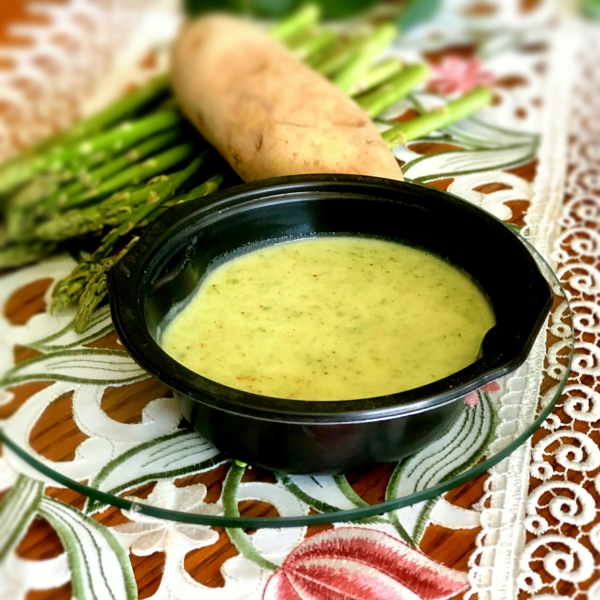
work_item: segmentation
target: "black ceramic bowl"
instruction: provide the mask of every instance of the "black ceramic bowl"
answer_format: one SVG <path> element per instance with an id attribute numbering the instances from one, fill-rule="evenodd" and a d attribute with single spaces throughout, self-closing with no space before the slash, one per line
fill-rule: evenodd
<path id="1" fill-rule="evenodd" d="M 181 409 L 189 424 L 229 456 L 248 463 L 287 473 L 336 474 L 361 465 L 394 461 L 416 451 L 433 440 L 457 418 L 464 395 L 518 367 L 525 360 L 551 305 L 551 290 L 526 247 L 510 229 L 486 212 L 452 195 L 428 187 L 377 178 L 337 175 L 281 177 L 235 187 L 170 209 L 157 219 L 134 247 L 110 273 L 109 284 L 113 321 L 123 344 L 142 367 L 174 390 Z M 165 353 L 157 343 L 161 322 L 174 303 L 181 302 L 192 292 L 215 259 L 245 246 L 331 233 L 357 234 L 399 241 L 427 249 L 467 271 L 485 290 L 495 310 L 497 325 L 484 338 L 480 360 L 445 379 L 411 390 L 374 398 L 346 401 L 297 401 L 261 396 L 224 386 L 192 372 Z"/>

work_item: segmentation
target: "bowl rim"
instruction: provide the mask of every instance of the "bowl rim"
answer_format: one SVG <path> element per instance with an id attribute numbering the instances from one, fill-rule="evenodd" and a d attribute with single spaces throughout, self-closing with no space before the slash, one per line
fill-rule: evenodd
<path id="1" fill-rule="evenodd" d="M 113 267 L 108 276 L 110 306 L 114 325 L 121 342 L 140 366 L 178 393 L 222 411 L 261 420 L 295 423 L 329 424 L 379 421 L 422 412 L 445 405 L 518 368 L 525 360 L 549 312 L 552 295 L 550 287 L 522 239 L 502 221 L 480 208 L 452 194 L 432 187 L 410 182 L 355 175 L 319 174 L 278 177 L 239 185 L 169 208 L 154 221 L 133 248 Z M 376 192 L 398 193 L 405 189 L 426 199 L 460 204 L 461 209 L 472 212 L 488 226 L 502 228 L 510 233 L 514 242 L 520 244 L 529 258 L 529 264 L 545 284 L 546 298 L 540 298 L 539 316 L 531 324 L 525 343 L 507 354 L 506 350 L 488 355 L 455 373 L 426 385 L 401 392 L 364 399 L 315 401 L 276 398 L 239 390 L 208 379 L 188 369 L 167 354 L 152 337 L 146 328 L 142 302 L 137 293 L 141 279 L 149 277 L 152 265 L 176 245 L 174 231 L 190 228 L 202 218 L 227 216 L 243 206 L 257 205 L 267 197 L 270 203 L 288 202 L 302 193 L 334 192 L 338 195 L 351 193 L 346 188 L 359 185 L 372 195 L 360 200 L 381 201 Z M 176 250 L 183 248 L 180 242 Z"/>

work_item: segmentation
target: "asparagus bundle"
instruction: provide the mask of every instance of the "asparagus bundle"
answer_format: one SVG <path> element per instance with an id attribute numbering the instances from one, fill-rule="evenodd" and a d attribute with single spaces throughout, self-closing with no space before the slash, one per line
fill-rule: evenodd
<path id="1" fill-rule="evenodd" d="M 171 93 L 167 76 L 160 76 L 97 114 L 85 119 L 58 136 L 34 147 L 0 166 L 0 196 L 5 198 L 6 233 L 0 241 L 0 269 L 35 261 L 55 252 L 68 249 L 81 258 L 74 271 L 55 286 L 51 310 L 55 312 L 77 302 L 76 329 L 82 332 L 94 310 L 106 297 L 106 277 L 111 268 L 137 241 L 140 231 L 170 206 L 205 196 L 234 179 L 227 165 L 183 117 Z M 319 8 L 308 5 L 271 28 L 271 35 L 285 44 L 304 62 L 331 80 L 356 101 L 371 118 L 376 118 L 424 82 L 430 72 L 425 64 L 404 65 L 396 58 L 377 59 L 396 34 L 396 28 L 387 22 L 374 27 L 370 33 L 349 33 L 319 26 Z M 448 104 L 445 109 L 422 115 L 410 121 L 393 125 L 383 136 L 390 146 L 409 141 L 445 126 L 479 109 L 492 99 L 489 90 L 480 88 Z"/>

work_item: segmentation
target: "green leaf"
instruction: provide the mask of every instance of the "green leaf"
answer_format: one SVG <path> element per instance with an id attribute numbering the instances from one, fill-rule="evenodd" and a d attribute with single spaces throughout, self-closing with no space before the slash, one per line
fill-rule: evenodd
<path id="1" fill-rule="evenodd" d="M 335 477 L 325 476 L 293 476 L 281 474 L 277 477 L 284 487 L 300 500 L 317 511 L 323 513 L 333 513 L 368 506 L 366 502 L 352 489 L 345 476 L 341 475 Z M 374 516 L 352 521 L 358 523 L 377 523 L 388 522 L 384 517 Z"/>
<path id="2" fill-rule="evenodd" d="M 405 32 L 412 28 L 433 18 L 442 6 L 442 0 L 413 0 L 408 2 L 408 6 L 404 9 L 398 22 L 400 29 Z"/>
<path id="3" fill-rule="evenodd" d="M 585 16 L 589 17 L 593 19 L 600 20 L 600 0 L 583 0 L 581 6 L 581 10 Z"/>
<path id="4" fill-rule="evenodd" d="M 225 459 L 217 449 L 195 432 L 184 430 L 179 430 L 173 433 L 162 436 L 134 447 L 109 462 L 89 484 L 89 487 L 114 495 L 138 486 L 148 481 L 182 476 L 205 471 L 225 461 Z M 102 509 L 103 504 L 93 499 L 88 499 L 84 511 L 89 514 Z"/>
<path id="5" fill-rule="evenodd" d="M 47 353 L 59 350 L 82 347 L 103 337 L 113 330 L 109 306 L 104 306 L 95 311 L 89 323 L 84 335 L 75 333 L 75 320 L 73 320 L 58 332 L 52 335 L 30 344 L 29 346 L 44 353 Z"/>
<path id="6" fill-rule="evenodd" d="M 136 600 L 138 596 L 134 574 L 127 554 L 107 527 L 102 525 L 71 506 L 45 496 L 40 503 L 39 514 L 50 523 L 57 533 L 67 553 L 72 579 L 73 597 L 78 600 Z"/>
<path id="7" fill-rule="evenodd" d="M 333 477 L 325 476 L 303 476 L 280 474 L 278 477 L 280 482 L 301 501 L 318 511 L 323 513 L 334 512 L 356 508 L 356 504 L 344 494 Z"/>
<path id="8" fill-rule="evenodd" d="M 443 129 L 451 135 L 452 141 L 462 141 L 473 144 L 480 148 L 501 148 L 505 146 L 522 145 L 529 145 L 536 146 L 539 139 L 537 135 L 509 129 L 497 126 L 486 122 L 476 117 L 470 117 L 457 122 Z"/>
<path id="9" fill-rule="evenodd" d="M 425 183 L 439 179 L 454 177 L 471 173 L 505 169 L 526 163 L 535 157 L 536 147 L 529 144 L 489 150 L 465 151 L 445 151 L 421 156 L 405 164 L 402 168 L 403 173 L 416 183 Z"/>
<path id="10" fill-rule="evenodd" d="M 20 363 L 8 371 L 0 381 L 0 386 L 8 386 L 30 381 L 62 381 L 86 384 L 122 385 L 139 381 L 149 378 L 148 374 L 136 364 L 127 352 L 122 351 L 92 348 L 80 348 L 82 349 L 60 351 L 36 357 Z"/>
<path id="11" fill-rule="evenodd" d="M 457 420 L 435 441 L 420 451 L 399 463 L 391 477 L 386 490 L 386 501 L 398 498 L 432 487 L 465 471 L 478 462 L 494 437 L 497 421 L 496 411 L 488 394 L 478 392 L 480 400 L 474 408 L 464 406 Z M 428 516 L 440 497 L 420 503 L 417 507 L 407 507 L 390 514 L 390 520 L 402 534 L 407 534 L 417 546 L 426 528 Z"/>
<path id="12" fill-rule="evenodd" d="M 18 543 L 27 530 L 36 513 L 43 494 L 43 483 L 29 478 L 20 474 L 17 481 L 0 504 L 0 564 L 7 555 Z"/>

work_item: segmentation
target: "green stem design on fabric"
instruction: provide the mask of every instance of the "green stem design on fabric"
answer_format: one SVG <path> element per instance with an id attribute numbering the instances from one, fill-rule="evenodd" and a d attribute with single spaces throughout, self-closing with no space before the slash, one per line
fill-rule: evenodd
<path id="1" fill-rule="evenodd" d="M 527 163 L 534 159 L 536 154 L 535 149 L 525 154 L 524 154 L 513 160 L 487 167 L 468 169 L 441 173 L 437 173 L 430 175 L 417 177 L 412 180 L 416 183 L 427 183 L 438 179 L 451 178 L 474 173 L 478 173 L 493 170 L 503 170 L 516 167 Z"/>
<path id="2" fill-rule="evenodd" d="M 72 577 L 73 595 L 78 600 L 121 600 L 136 600 L 138 596 L 134 573 L 127 554 L 109 529 L 71 506 L 56 500 L 44 497 L 40 503 L 39 514 L 50 523 L 57 533 L 66 551 Z M 108 548 L 100 548 L 102 541 L 106 542 Z M 100 578 L 94 579 L 94 570 L 100 574 Z M 117 576 L 116 569 L 122 580 Z M 101 593 L 100 587 L 105 588 Z M 121 582 L 123 587 L 119 590 Z"/>
<path id="3" fill-rule="evenodd" d="M 429 518 L 433 509 L 441 498 L 439 495 L 438 497 L 427 500 L 424 505 L 417 519 L 413 533 L 413 538 L 418 545 L 421 541 L 426 529 L 428 525 Z"/>
<path id="4" fill-rule="evenodd" d="M 369 503 L 362 499 L 353 489 L 344 475 L 338 475 L 333 478 L 338 488 L 346 498 L 358 508 L 370 506 Z M 386 518 L 381 516 L 372 516 L 354 520 L 351 522 L 358 523 L 385 523 L 389 521 Z"/>
<path id="5" fill-rule="evenodd" d="M 412 492 L 425 489 L 432 484 L 436 484 L 453 478 L 476 464 L 485 453 L 495 434 L 497 423 L 497 415 L 492 401 L 488 394 L 479 392 L 480 401 L 475 408 L 463 408 L 460 417 L 440 436 L 441 446 L 432 452 L 431 447 L 427 447 L 398 464 L 391 477 L 386 490 L 386 500 L 391 500 L 397 497 L 397 491 L 403 480 L 414 479 L 410 486 Z M 440 497 L 426 500 L 416 520 L 414 530 L 410 533 L 401 525 L 398 514 L 401 510 L 390 513 L 390 521 L 403 537 L 406 533 L 417 547 L 427 526 L 429 516 Z M 466 445 L 470 449 L 458 459 L 448 458 L 455 452 Z"/>
<path id="6" fill-rule="evenodd" d="M 151 376 L 136 365 L 126 351 L 104 349 L 98 348 L 80 348 L 82 349 L 60 351 L 35 357 L 19 363 L 7 372 L 0 381 L 0 386 L 13 385 L 30 381 L 61 381 L 77 383 L 91 383 L 105 385 L 121 385 L 141 381 Z M 88 368 L 96 373 L 96 377 L 78 377 L 67 375 L 66 371 L 75 367 Z M 35 365 L 40 367 L 32 371 L 23 373 Z M 113 378 L 107 376 L 106 372 L 113 373 Z"/>
<path id="7" fill-rule="evenodd" d="M 322 513 L 337 513 L 343 511 L 343 509 L 318 499 L 310 495 L 303 490 L 295 483 L 291 479 L 288 475 L 279 474 L 278 479 L 292 494 L 300 500 L 314 509 Z M 366 507 L 370 505 L 361 498 L 354 491 L 348 483 L 345 476 L 341 475 L 333 478 L 336 484 L 344 496 L 357 507 Z M 387 519 L 379 516 L 373 516 L 350 521 L 356 523 L 388 523 Z"/>
<path id="8" fill-rule="evenodd" d="M 434 161 L 443 156 L 454 155 L 462 159 L 465 164 L 471 164 L 475 161 L 483 162 L 486 158 L 488 162 L 476 167 L 467 167 L 454 170 L 436 172 L 412 178 L 415 183 L 425 183 L 439 179 L 493 170 L 500 170 L 517 166 L 528 162 L 534 158 L 537 148 L 530 145 L 519 144 L 512 146 L 504 146 L 501 150 L 495 149 L 475 151 L 463 150 L 459 151 L 451 150 L 438 152 L 420 156 L 402 166 L 403 173 L 408 174 L 414 166 L 425 161 Z M 512 152 L 515 158 L 503 159 L 498 157 L 499 152 L 507 155 L 507 151 L 515 151 L 520 150 L 522 152 Z M 492 162 L 494 158 L 501 161 L 496 163 Z"/>
<path id="9" fill-rule="evenodd" d="M 445 475 L 442 481 L 449 479 L 460 473 L 465 471 L 477 462 L 484 454 L 495 433 L 497 421 L 496 413 L 487 394 L 486 399 L 488 403 L 491 414 L 491 421 L 486 434 L 481 438 L 484 421 L 480 421 L 477 438 L 480 440 L 480 444 L 470 456 L 463 463 L 456 466 L 454 470 Z M 428 501 L 420 515 L 416 525 L 414 534 L 416 539 L 420 540 L 424 534 L 427 526 L 427 520 L 439 497 Z M 479 394 L 482 401 L 482 408 L 487 408 L 483 404 L 483 400 Z"/>
<path id="10" fill-rule="evenodd" d="M 44 486 L 42 482 L 31 479 L 21 474 L 14 485 L 0 504 L 0 564 L 5 559 L 7 555 L 18 543 L 27 530 L 36 513 L 43 494 Z"/>
<path id="11" fill-rule="evenodd" d="M 54 344 L 52 343 L 67 335 L 71 332 L 75 331 L 75 319 L 71 320 L 67 325 L 57 332 L 47 337 L 27 345 L 45 354 L 57 351 L 65 351 L 72 348 L 82 347 L 103 337 L 114 330 L 110 316 L 110 311 L 108 307 L 104 310 L 97 310 L 91 318 L 86 331 L 86 335 L 80 336 L 79 340 L 65 344 Z M 99 326 L 99 329 L 94 328 Z"/>
<path id="12" fill-rule="evenodd" d="M 464 462 L 456 466 L 453 470 L 446 474 L 441 481 L 447 480 L 465 471 L 476 463 L 483 457 L 495 435 L 498 419 L 497 414 L 491 399 L 487 393 L 478 392 L 480 399 L 480 404 L 482 412 L 489 411 L 489 415 L 490 421 L 486 431 L 483 430 L 485 416 L 480 422 L 477 437 L 480 443 Z M 417 521 L 414 534 L 415 539 L 420 541 L 425 532 L 429 515 L 439 498 L 435 498 L 427 501 Z"/>
<path id="13" fill-rule="evenodd" d="M 473 116 L 455 124 L 445 127 L 445 131 L 449 134 L 453 143 L 458 143 L 462 142 L 471 146 L 476 149 L 497 149 L 517 145 L 531 145 L 535 147 L 539 144 L 539 135 L 527 133 L 523 133 L 493 125 L 482 121 Z"/>
<path id="14" fill-rule="evenodd" d="M 304 492 L 299 486 L 292 481 L 288 475 L 282 474 L 278 474 L 278 479 L 293 495 L 306 504 L 318 511 L 324 513 L 338 512 L 340 510 L 338 507 L 317 499 Z"/>
<path id="15" fill-rule="evenodd" d="M 225 516 L 230 517 L 240 517 L 237 501 L 237 491 L 245 470 L 245 468 L 232 463 L 223 484 L 223 489 L 221 498 Z M 262 557 L 256 550 L 244 532 L 242 528 L 226 528 L 229 538 L 238 551 L 247 558 L 263 568 L 270 570 L 277 570 L 279 566 Z"/>
<path id="16" fill-rule="evenodd" d="M 411 460 L 411 456 L 404 462 L 400 468 L 401 473 L 404 469 L 404 465 L 414 464 L 413 471 L 406 469 L 406 475 L 410 477 L 415 471 L 422 470 L 420 475 L 414 484 L 414 489 L 426 489 L 431 481 L 436 480 L 438 473 L 444 469 L 444 462 L 448 456 L 450 456 L 453 450 L 463 447 L 463 445 L 477 426 L 476 417 L 476 410 L 471 410 L 463 409 L 461 417 L 459 417 L 459 431 L 457 436 L 451 433 L 458 427 L 454 426 L 449 427 L 440 438 L 449 437 L 448 443 L 432 455 L 427 452 L 427 448 L 422 452 L 422 456 L 433 462 L 435 466 L 429 469 L 424 468 L 415 460 Z"/>
<path id="17" fill-rule="evenodd" d="M 459 447 L 463 444 L 464 440 L 468 438 L 474 427 L 476 422 L 474 410 L 463 410 L 461 417 L 460 433 L 463 437 L 453 437 L 449 444 L 438 451 L 436 455 L 440 455 L 441 462 L 443 463 L 443 457 L 450 454 L 454 448 Z M 426 501 L 418 516 L 417 521 L 412 533 L 412 537 L 417 545 L 420 541 L 427 525 L 427 520 L 437 502 L 439 501 L 440 497 L 436 497 Z M 429 473 L 430 477 L 428 481 L 421 481 L 428 471 L 424 471 L 420 478 L 415 482 L 414 489 L 425 489 L 430 481 L 435 478 L 437 472 Z M 398 479 L 400 479 L 402 474 L 402 466 L 398 471 Z M 462 473 L 463 468 L 460 466 L 454 471 Z M 454 428 L 450 427 L 445 434 Z M 481 422 L 478 429 L 481 430 Z M 394 514 L 397 520 L 397 513 Z M 442 480 L 448 477 L 446 475 Z M 396 470 L 392 477 L 396 474 Z"/>
<path id="18" fill-rule="evenodd" d="M 414 548 L 418 549 L 418 545 L 416 541 L 412 538 L 400 522 L 396 513 L 397 512 L 391 512 L 388 516 L 391 524 L 392 524 L 404 542 Z"/>
<path id="19" fill-rule="evenodd" d="M 150 472 L 105 491 L 109 494 L 116 495 L 126 490 L 134 488 L 149 481 L 199 473 L 224 462 L 226 458 L 219 452 L 205 460 L 197 462 L 199 446 L 202 442 L 195 433 L 185 430 L 177 430 L 134 447 L 107 463 L 89 484 L 90 488 L 101 490 L 104 481 L 131 458 L 147 452 L 146 462 L 138 466 L 138 469 L 157 464 L 173 454 L 189 451 L 184 457 L 189 456 L 193 463 L 188 466 L 168 469 L 155 468 Z M 106 504 L 92 498 L 87 498 L 83 511 L 87 514 L 91 514 L 102 509 Z M 168 466 L 177 461 L 171 461 L 162 467 Z"/>
<path id="20" fill-rule="evenodd" d="M 408 172 L 413 167 L 418 164 L 429 159 L 455 154 L 462 156 L 466 156 L 470 153 L 480 155 L 483 153 L 493 154 L 497 153 L 499 149 L 495 148 L 489 149 L 482 151 L 473 150 L 469 147 L 464 150 L 446 150 L 428 154 L 421 155 L 405 164 L 404 167 Z M 501 149 L 502 151 L 522 148 L 526 149 L 530 148 L 530 144 L 514 144 L 516 145 L 504 146 Z M 418 141 L 426 141 L 429 143 L 441 142 L 439 143 L 454 143 L 454 141 L 447 138 L 442 140 L 436 139 L 423 139 Z M 445 171 L 438 174 L 427 175 L 427 177 L 432 177 L 440 175 L 446 176 Z M 462 171 L 453 171 L 461 175 Z"/>
<path id="21" fill-rule="evenodd" d="M 336 484 L 345 497 L 351 502 L 358 507 L 370 505 L 362 499 L 353 489 L 348 482 L 344 475 L 339 475 L 334 477 L 334 480 Z"/>

